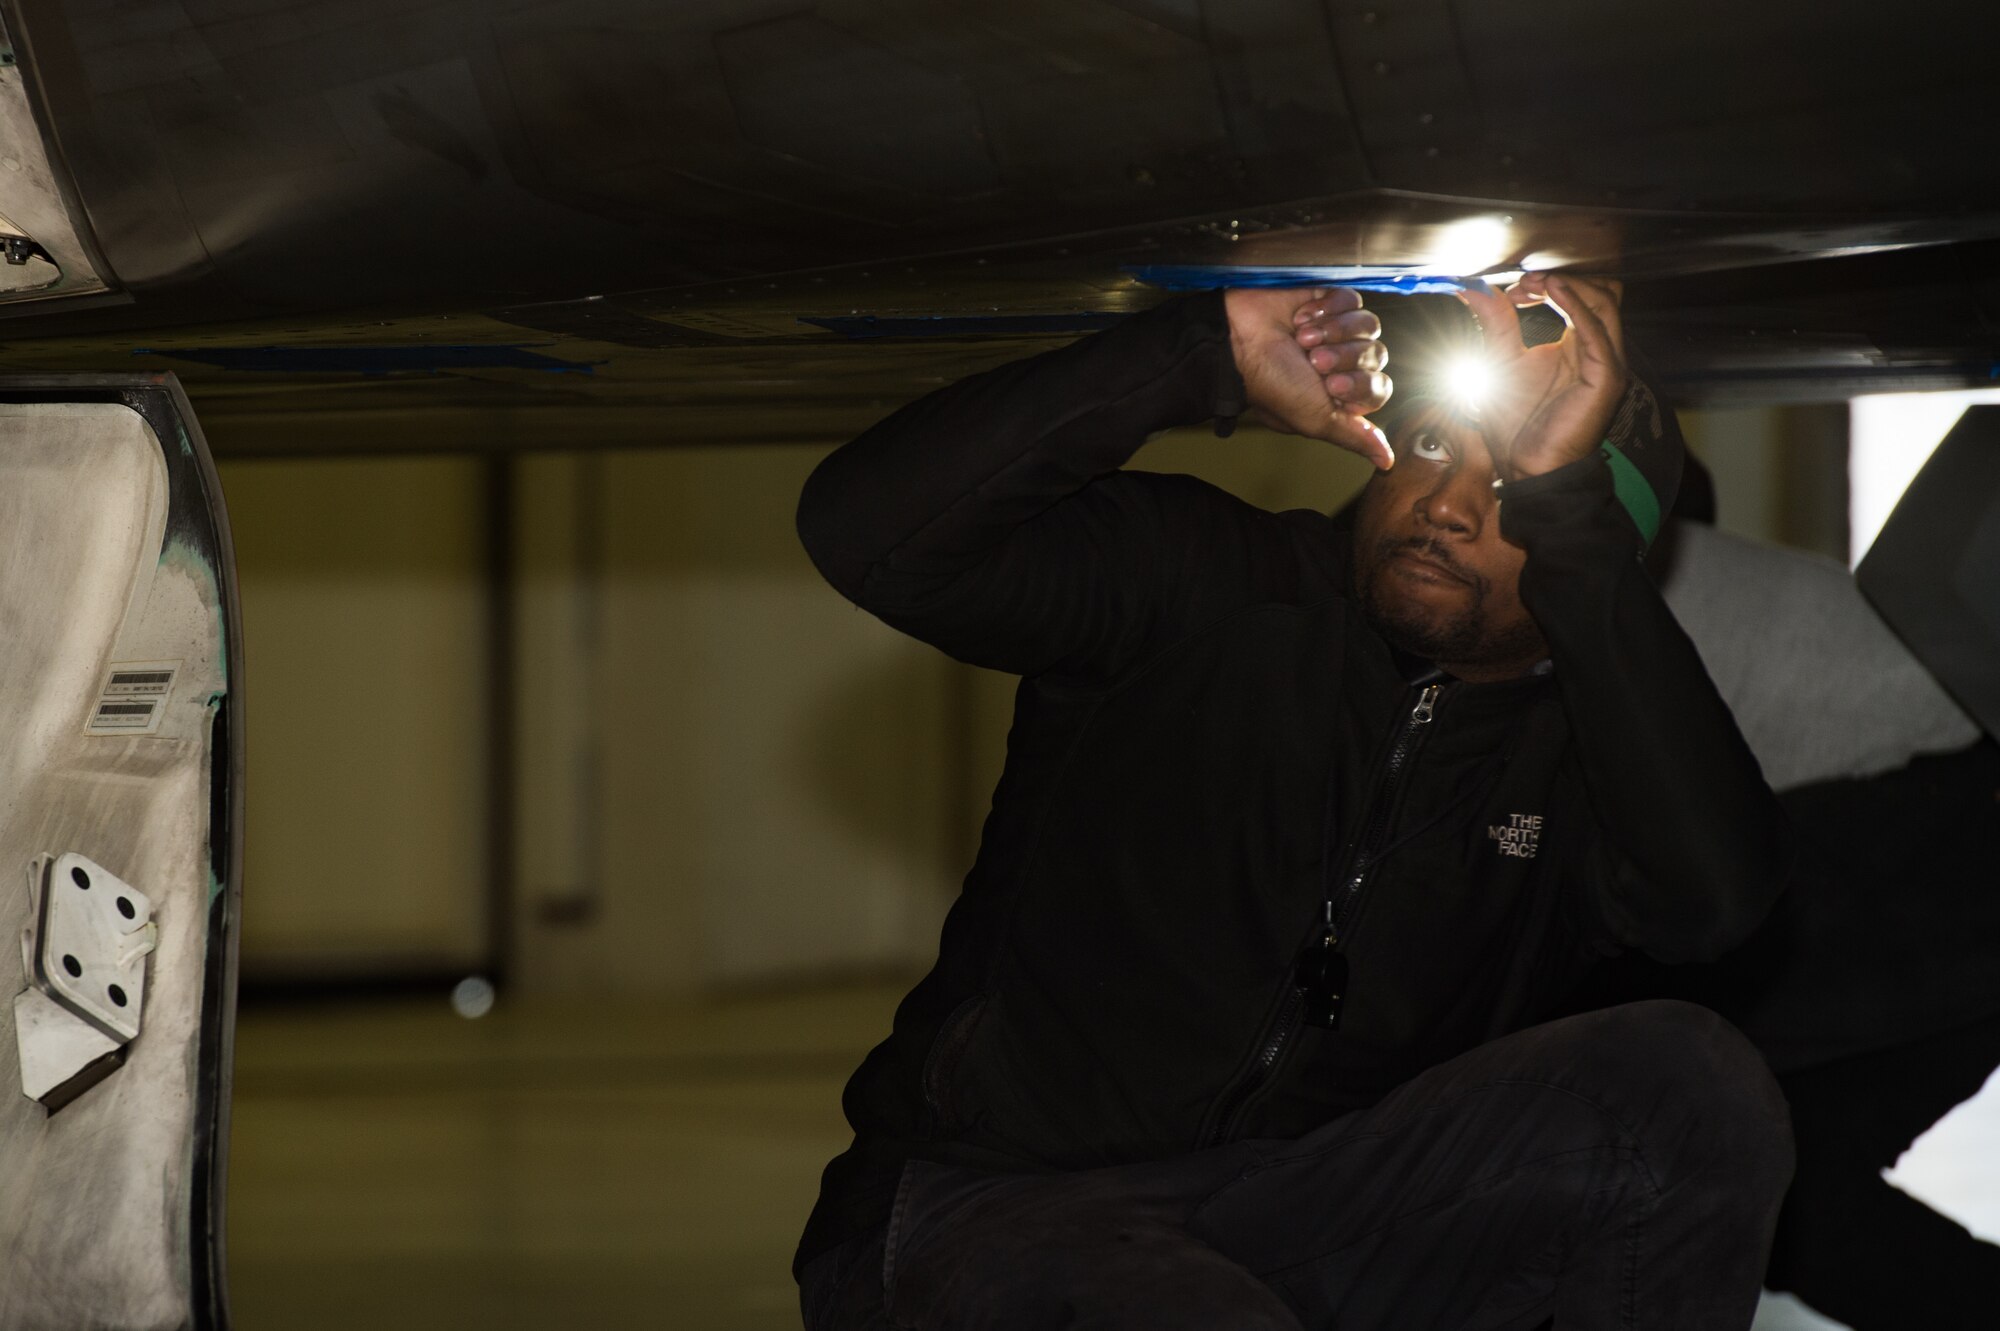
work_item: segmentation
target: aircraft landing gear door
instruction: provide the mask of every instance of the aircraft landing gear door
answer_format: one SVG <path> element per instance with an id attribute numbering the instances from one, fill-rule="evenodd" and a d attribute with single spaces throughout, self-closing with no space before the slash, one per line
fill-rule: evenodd
<path id="1" fill-rule="evenodd" d="M 239 619 L 228 530 L 215 471 L 177 380 L 166 375 L 0 378 L 0 1018 L 0 1326 L 14 1330 L 226 1328 L 222 1209 L 236 975 L 241 748 Z"/>

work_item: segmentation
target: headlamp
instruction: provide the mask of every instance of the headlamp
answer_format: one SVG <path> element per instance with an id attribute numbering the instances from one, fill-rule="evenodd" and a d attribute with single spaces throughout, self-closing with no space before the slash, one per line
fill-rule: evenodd
<path id="1" fill-rule="evenodd" d="M 1476 417 L 1481 407 L 1491 396 L 1497 380 L 1496 368 L 1488 357 L 1473 351 L 1453 356 L 1439 369 L 1438 382 L 1442 397 L 1464 415 Z"/>

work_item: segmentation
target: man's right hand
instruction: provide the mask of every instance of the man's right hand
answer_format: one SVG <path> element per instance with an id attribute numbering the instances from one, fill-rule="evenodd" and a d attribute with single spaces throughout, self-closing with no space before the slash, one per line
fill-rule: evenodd
<path id="1" fill-rule="evenodd" d="M 1392 391 L 1377 317 L 1363 308 L 1359 293 L 1345 288 L 1235 288 L 1224 293 L 1235 363 L 1246 387 L 1248 416 L 1271 429 L 1324 440 L 1360 455 L 1386 471 L 1395 459 L 1385 435 L 1364 416 L 1385 406 Z"/>

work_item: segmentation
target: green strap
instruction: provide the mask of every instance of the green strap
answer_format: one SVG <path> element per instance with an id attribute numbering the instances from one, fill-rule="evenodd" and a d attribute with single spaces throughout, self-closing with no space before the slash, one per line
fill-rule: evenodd
<path id="1" fill-rule="evenodd" d="M 1650 546 L 1660 527 L 1662 515 L 1658 497 L 1636 465 L 1613 444 L 1605 442 L 1601 449 L 1612 475 L 1615 496 L 1634 521 L 1646 545 Z"/>

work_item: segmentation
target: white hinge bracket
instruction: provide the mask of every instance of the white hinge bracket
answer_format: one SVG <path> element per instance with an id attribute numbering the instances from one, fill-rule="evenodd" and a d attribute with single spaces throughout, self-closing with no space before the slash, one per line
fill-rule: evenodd
<path id="1" fill-rule="evenodd" d="M 76 853 L 38 856 L 28 867 L 29 923 L 22 935 L 24 969 L 31 985 L 14 999 L 23 1093 L 55 1111 L 122 1064 L 126 1046 L 141 1033 L 149 956 L 158 943 L 151 899 L 97 863 Z"/>

